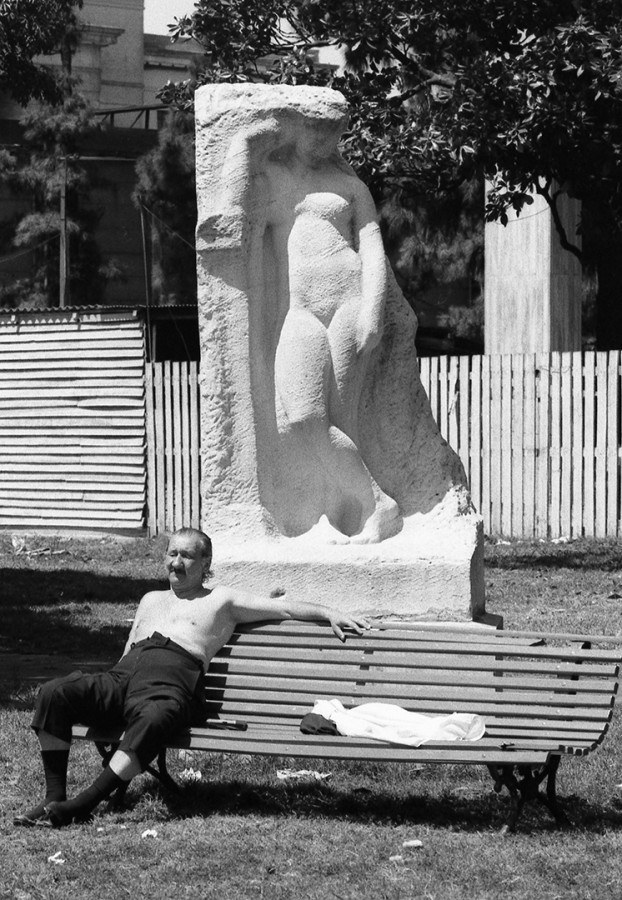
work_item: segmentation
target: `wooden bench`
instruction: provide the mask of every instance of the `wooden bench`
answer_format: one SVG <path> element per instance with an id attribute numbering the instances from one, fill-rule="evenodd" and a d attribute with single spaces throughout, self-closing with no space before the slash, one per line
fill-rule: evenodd
<path id="1" fill-rule="evenodd" d="M 206 677 L 206 691 L 210 709 L 210 724 L 181 733 L 167 746 L 215 752 L 399 763 L 485 765 L 493 777 L 496 791 L 507 788 L 510 795 L 510 814 L 505 830 L 513 830 L 525 801 L 541 801 L 560 824 L 568 822 L 556 799 L 556 772 L 563 755 L 585 756 L 601 743 L 611 721 L 619 671 L 620 651 L 614 647 L 595 649 L 581 636 L 521 633 L 483 629 L 381 624 L 361 636 L 352 635 L 341 645 L 327 625 L 312 623 L 271 623 L 239 629 L 212 661 Z M 302 717 L 311 710 L 316 699 L 337 697 L 347 707 L 373 701 L 397 704 L 409 710 L 433 715 L 457 712 L 476 713 L 485 718 L 486 734 L 477 742 L 437 742 L 413 748 L 357 738 L 302 734 L 299 728 Z M 119 736 L 76 725 L 74 737 L 95 741 L 103 755 L 111 752 Z M 153 772 L 171 787 L 164 750 Z M 232 727 L 222 720 L 235 720 Z"/>

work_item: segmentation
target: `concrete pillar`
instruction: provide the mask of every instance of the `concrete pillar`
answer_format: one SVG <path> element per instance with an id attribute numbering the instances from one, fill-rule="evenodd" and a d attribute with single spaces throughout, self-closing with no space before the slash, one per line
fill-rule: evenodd
<path id="1" fill-rule="evenodd" d="M 574 255 L 561 247 L 548 204 L 540 195 L 534 195 L 533 204 L 524 207 L 520 217 L 511 211 L 506 227 L 497 222 L 485 225 L 485 350 L 487 354 L 581 350 L 581 312 L 582 284 L 580 263 Z M 560 212 L 570 241 L 577 242 L 576 230 L 580 215 L 580 203 L 564 195 L 560 199 Z"/>

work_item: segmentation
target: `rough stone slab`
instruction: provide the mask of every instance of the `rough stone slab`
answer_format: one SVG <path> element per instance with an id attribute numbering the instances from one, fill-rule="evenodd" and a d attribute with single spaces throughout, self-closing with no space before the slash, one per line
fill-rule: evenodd
<path id="1" fill-rule="evenodd" d="M 468 621 L 482 617 L 485 612 L 483 576 L 482 543 L 469 517 L 460 530 L 455 525 L 444 535 L 433 529 L 410 522 L 400 534 L 379 544 L 365 545 L 329 545 L 321 542 L 321 535 L 306 535 L 294 539 L 278 538 L 254 541 L 240 540 L 235 533 L 213 534 L 215 575 L 217 580 L 263 594 L 281 590 L 300 600 L 331 604 L 349 612 L 363 612 L 374 615 L 396 614 L 431 620 Z"/>

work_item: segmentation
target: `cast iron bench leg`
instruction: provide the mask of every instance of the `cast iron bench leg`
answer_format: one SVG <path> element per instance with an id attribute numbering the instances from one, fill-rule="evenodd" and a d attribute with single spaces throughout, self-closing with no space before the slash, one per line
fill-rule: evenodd
<path id="1" fill-rule="evenodd" d="M 168 789 L 176 793 L 180 793 L 181 789 L 179 784 L 172 778 L 168 771 L 166 757 L 166 750 L 165 748 L 160 751 L 157 760 L 157 770 L 151 766 L 147 766 L 146 770 L 155 777 Z"/>
<path id="2" fill-rule="evenodd" d="M 510 798 L 510 811 L 507 822 L 502 828 L 502 833 L 512 832 L 514 831 L 525 801 L 525 799 L 520 789 L 520 784 L 514 773 L 514 765 L 488 765 L 488 769 L 494 781 L 494 789 L 496 793 L 500 793 L 505 786 L 507 788 Z"/>
<path id="3" fill-rule="evenodd" d="M 510 794 L 510 813 L 507 821 L 502 830 L 503 834 L 514 831 L 523 808 L 527 801 L 538 802 L 545 806 L 555 819 L 556 823 L 561 826 L 569 825 L 570 821 L 559 805 L 556 794 L 556 776 L 561 757 L 553 755 L 543 767 L 506 765 L 500 766 L 487 766 L 495 783 L 493 788 L 498 794 L 505 786 Z M 546 794 L 541 793 L 540 786 L 546 778 Z"/>
<path id="4" fill-rule="evenodd" d="M 558 768 L 561 761 L 561 756 L 554 756 L 549 760 L 548 767 L 548 775 L 546 787 L 546 796 L 539 793 L 539 799 L 549 810 L 554 817 L 558 825 L 563 826 L 567 826 L 571 825 L 571 821 L 559 805 L 556 793 L 556 777 Z"/>

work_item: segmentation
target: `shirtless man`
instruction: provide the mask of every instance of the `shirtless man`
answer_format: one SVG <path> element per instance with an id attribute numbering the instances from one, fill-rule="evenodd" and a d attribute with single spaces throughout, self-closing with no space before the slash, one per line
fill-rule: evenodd
<path id="1" fill-rule="evenodd" d="M 361 633 L 368 623 L 320 605 L 257 596 L 223 585 L 203 586 L 211 566 L 212 552 L 210 537 L 197 529 L 183 528 L 171 535 L 165 561 L 170 590 L 149 592 L 141 599 L 122 658 L 110 671 L 92 675 L 76 672 L 43 685 L 38 696 L 32 725 L 39 739 L 46 784 L 46 796 L 40 804 L 14 818 L 14 825 L 56 827 L 88 819 L 95 806 L 146 768 L 172 734 L 191 724 L 200 725 L 205 718 L 203 674 L 213 655 L 226 643 L 238 624 L 271 619 L 327 620 L 340 640 L 345 641 L 344 628 Z M 109 764 L 91 786 L 71 800 L 66 800 L 66 782 L 72 726 L 76 722 L 99 727 L 124 727 L 124 735 Z"/>

